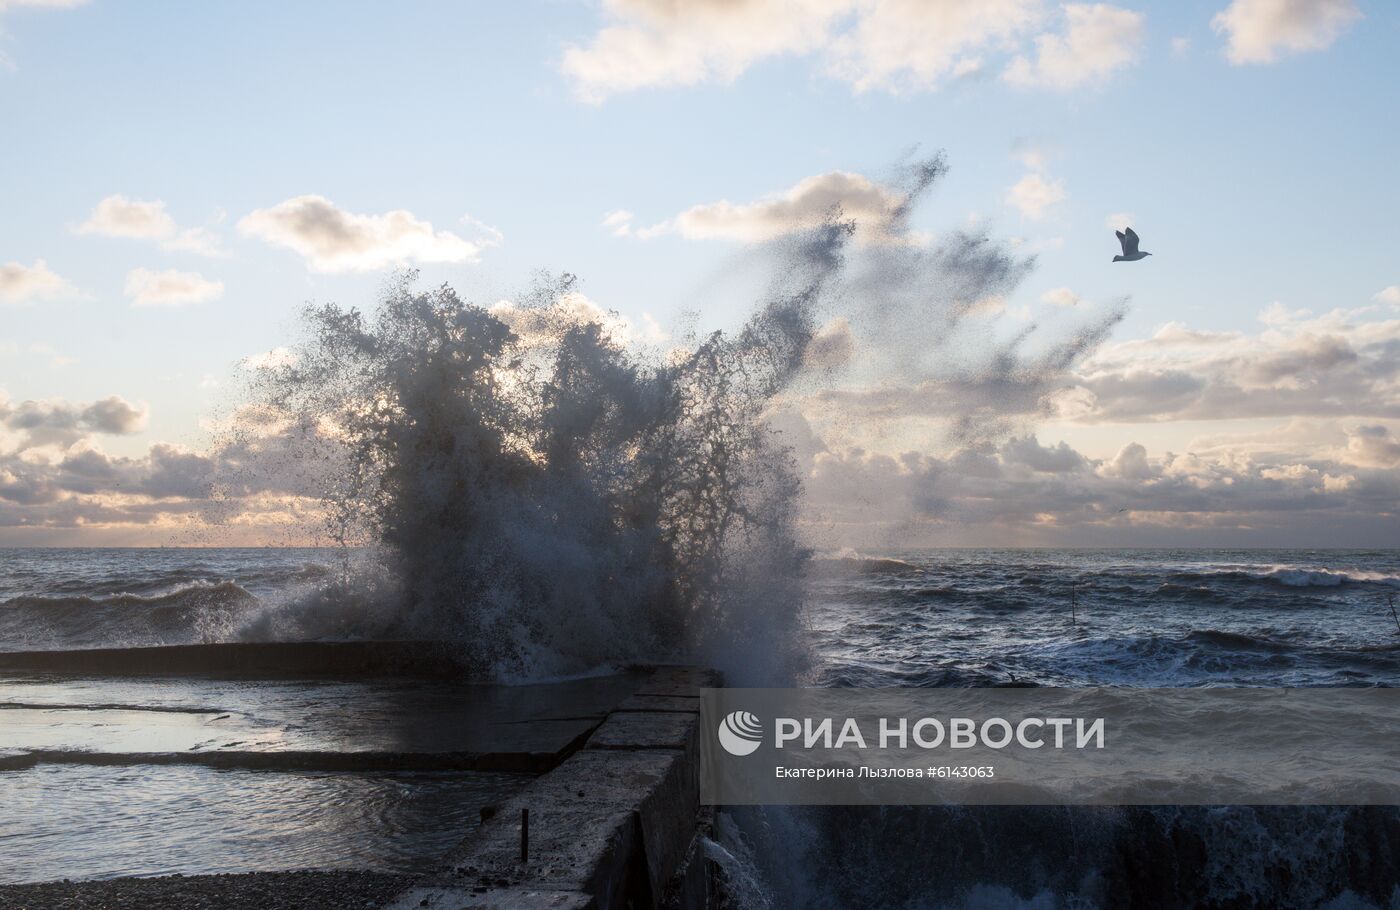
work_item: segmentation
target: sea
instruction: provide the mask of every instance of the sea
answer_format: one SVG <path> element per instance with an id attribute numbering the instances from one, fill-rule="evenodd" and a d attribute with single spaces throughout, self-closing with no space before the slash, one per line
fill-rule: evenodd
<path id="1" fill-rule="evenodd" d="M 1400 685 L 1400 550 L 1139 550 L 948 549 L 813 554 L 806 575 L 805 641 L 811 658 L 802 684 L 833 687 L 1107 686 L 1344 687 Z M 1135 906 L 1271 906 L 1400 907 L 1400 822 L 1392 809 L 1314 807 L 1020 808 L 849 807 L 721 811 L 709 848 L 749 907 L 1033 908 Z M 489 775 L 239 771 L 180 766 L 103 767 L 38 763 L 0 770 L 0 882 L 286 868 L 367 868 L 409 872 L 430 865 L 480 808 L 523 784 Z M 0 549 L 0 650 L 146 646 L 246 639 L 289 626 L 262 621 L 285 613 L 336 577 L 342 554 L 328 549 L 159 549 Z M 102 680 L 47 689 L 28 678 L 0 678 L 0 756 L 15 749 L 37 704 L 58 716 L 65 706 L 120 703 L 122 710 L 156 710 L 138 687 L 104 693 Z M 43 735 L 81 750 L 90 731 L 57 737 L 47 726 Z"/>

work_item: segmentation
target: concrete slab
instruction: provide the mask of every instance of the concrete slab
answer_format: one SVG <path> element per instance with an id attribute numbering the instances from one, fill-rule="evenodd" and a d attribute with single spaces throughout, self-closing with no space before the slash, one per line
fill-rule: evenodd
<path id="1" fill-rule="evenodd" d="M 618 710 L 624 711 L 671 712 L 699 713 L 700 707 L 699 696 L 632 695 L 618 706 Z"/>
<path id="2" fill-rule="evenodd" d="M 721 676 L 716 670 L 685 666 L 663 666 L 655 669 L 641 684 L 634 694 L 653 696 L 681 696 L 698 697 L 700 688 L 716 688 L 723 684 Z"/>
<path id="3" fill-rule="evenodd" d="M 458 900 L 463 908 L 548 907 L 555 905 L 529 902 L 587 895 L 597 908 L 658 906 L 669 893 L 676 908 L 702 908 L 708 898 L 708 864 L 697 850 L 698 806 L 698 690 L 722 683 L 716 672 L 687 667 L 662 667 L 644 678 L 636 691 L 593 732 L 585 746 L 516 795 L 446 858 L 446 865 L 392 905 L 395 910 L 411 910 L 414 906 L 450 910 Z M 521 860 L 522 811 L 529 810 L 528 857 Z"/>
<path id="4" fill-rule="evenodd" d="M 607 719 L 587 740 L 587 749 L 694 749 L 698 714 L 675 712 L 632 712 L 618 711 L 611 714 Z"/>
<path id="5" fill-rule="evenodd" d="M 671 751 L 621 751 L 589 748 L 573 756 L 560 768 L 533 783 L 521 799 L 536 793 L 535 799 L 561 803 L 594 799 L 618 801 L 633 808 L 639 828 L 640 844 L 653 894 L 659 896 L 680 864 L 694 832 L 699 809 L 697 751 L 693 748 Z M 532 811 L 531 831 L 535 830 Z"/>
<path id="6" fill-rule="evenodd" d="M 583 750 L 504 805 L 499 814 L 449 858 L 450 875 L 434 883 L 459 886 L 467 883 L 499 887 L 548 887 L 581 891 L 597 896 L 601 907 L 622 906 L 612 900 L 628 894 L 659 894 L 678 865 L 691 838 L 699 805 L 692 757 L 681 751 L 637 751 Z M 520 863 L 520 813 L 530 809 L 530 846 L 528 863 Z"/>
<path id="7" fill-rule="evenodd" d="M 58 762 L 95 764 L 186 763 L 217 767 L 298 770 L 476 769 L 545 772 L 583 745 L 590 733 L 636 688 L 643 674 L 633 673 L 540 685 L 502 686 L 422 679 L 229 681 L 171 678 L 102 680 L 49 677 L 0 677 L 0 728 L 14 733 L 5 744 L 5 764 Z"/>

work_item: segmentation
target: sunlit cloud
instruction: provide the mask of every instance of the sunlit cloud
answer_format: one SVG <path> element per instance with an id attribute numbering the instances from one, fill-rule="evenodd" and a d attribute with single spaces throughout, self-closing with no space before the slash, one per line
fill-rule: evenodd
<path id="1" fill-rule="evenodd" d="M 1023 217 L 1032 220 L 1042 219 L 1053 207 L 1069 197 L 1062 180 L 1049 179 L 1038 173 L 1028 173 L 1008 190 L 1005 199 L 1006 203 L 1019 211 Z"/>
<path id="2" fill-rule="evenodd" d="M 857 173 L 835 171 L 803 179 L 789 189 L 746 203 L 734 203 L 727 200 L 696 205 L 660 223 L 637 231 L 638 236 L 648 238 L 669 234 L 700 240 L 716 239 L 748 243 L 759 243 L 805 228 L 814 226 L 836 213 L 856 223 L 856 240 L 866 243 L 906 242 L 902 221 L 904 195 L 897 190 Z"/>
<path id="3" fill-rule="evenodd" d="M 483 250 L 501 244 L 501 233 L 470 218 L 463 219 L 479 236 L 470 240 L 449 231 L 435 229 L 432 224 L 400 209 L 377 215 L 354 214 L 338 207 L 327 198 L 316 195 L 304 195 L 289 199 L 270 208 L 256 210 L 237 222 L 239 232 L 300 254 L 312 270 L 323 272 L 373 271 L 411 263 L 452 263 L 477 261 Z"/>
<path id="4" fill-rule="evenodd" d="M 223 294 L 224 286 L 221 281 L 207 279 L 197 273 L 172 270 L 155 271 L 144 268 L 137 268 L 128 273 L 124 290 L 125 295 L 130 298 L 135 306 L 178 306 L 201 303 L 219 298 Z"/>
<path id="5" fill-rule="evenodd" d="M 1323 50 L 1329 47 L 1363 16 L 1353 0 L 1236 0 L 1212 19 L 1212 28 L 1227 37 L 1226 57 L 1235 65 L 1271 63 L 1283 55 Z"/>
<path id="6" fill-rule="evenodd" d="M 1022 87 L 1038 87 L 1064 91 L 1091 84 L 1106 85 L 1112 74 L 1136 61 L 1143 41 L 1144 14 L 1103 4 L 1068 4 L 1063 9 L 1063 31 L 1039 35 L 1035 40 L 1035 55 L 1019 56 L 1006 69 L 1004 77 L 1009 83 Z"/>
<path id="7" fill-rule="evenodd" d="M 968 78 L 992 66 L 989 57 L 1011 60 L 1005 75 L 1014 84 L 1063 90 L 1089 84 L 1135 61 L 1142 41 L 1143 15 L 1106 4 L 1067 4 L 1054 16 L 1044 0 L 988 0 L 976 4 L 953 0 L 773 0 L 677 3 L 666 0 L 603 0 L 605 23 L 587 42 L 566 48 L 560 68 L 579 99 L 597 104 L 614 95 L 641 89 L 731 83 L 757 63 L 782 56 L 812 56 L 823 73 L 850 86 L 855 93 L 877 90 L 896 92 L 933 90 L 950 81 Z"/>
<path id="8" fill-rule="evenodd" d="M 115 194 L 100 201 L 86 220 L 73 229 L 80 234 L 92 234 L 110 237 L 158 241 L 164 249 L 174 252 L 184 252 L 213 257 L 226 256 L 217 236 L 206 228 L 181 229 L 166 209 L 166 204 L 159 200 L 148 201 L 132 199 L 120 194 Z"/>
<path id="9" fill-rule="evenodd" d="M 44 260 L 38 258 L 29 266 L 13 261 L 0 265 L 0 303 L 23 304 L 66 296 L 71 296 L 76 293 L 70 284 L 50 269 Z"/>

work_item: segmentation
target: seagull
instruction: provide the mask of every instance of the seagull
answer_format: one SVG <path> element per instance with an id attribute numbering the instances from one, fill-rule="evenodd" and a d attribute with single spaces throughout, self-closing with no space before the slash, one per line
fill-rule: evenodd
<path id="1" fill-rule="evenodd" d="M 1113 262 L 1126 261 L 1136 261 L 1151 255 L 1151 253 L 1139 251 L 1139 237 L 1131 227 L 1127 227 L 1125 231 L 1115 231 L 1123 250 L 1122 255 L 1117 255 L 1113 257 Z"/>

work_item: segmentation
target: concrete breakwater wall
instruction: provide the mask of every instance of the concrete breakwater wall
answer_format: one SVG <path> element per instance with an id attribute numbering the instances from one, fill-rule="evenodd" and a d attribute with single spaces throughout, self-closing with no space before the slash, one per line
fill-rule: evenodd
<path id="1" fill-rule="evenodd" d="M 698 799 L 699 688 L 719 685 L 716 672 L 689 667 L 659 667 L 591 733 L 584 745 L 505 804 L 446 858 L 442 868 L 418 881 L 389 904 L 391 910 L 609 910 L 616 908 L 699 910 L 714 905 L 716 880 L 701 844 L 708 823 Z"/>
<path id="2" fill-rule="evenodd" d="M 438 642 L 405 640 L 396 641 L 300 642 L 241 642 L 68 650 L 0 651 L 0 673 L 30 672 L 71 675 L 119 677 L 208 677 L 234 679 L 280 679 L 380 677 L 398 675 L 452 679 L 461 676 L 464 670 L 454 659 L 451 647 Z"/>

